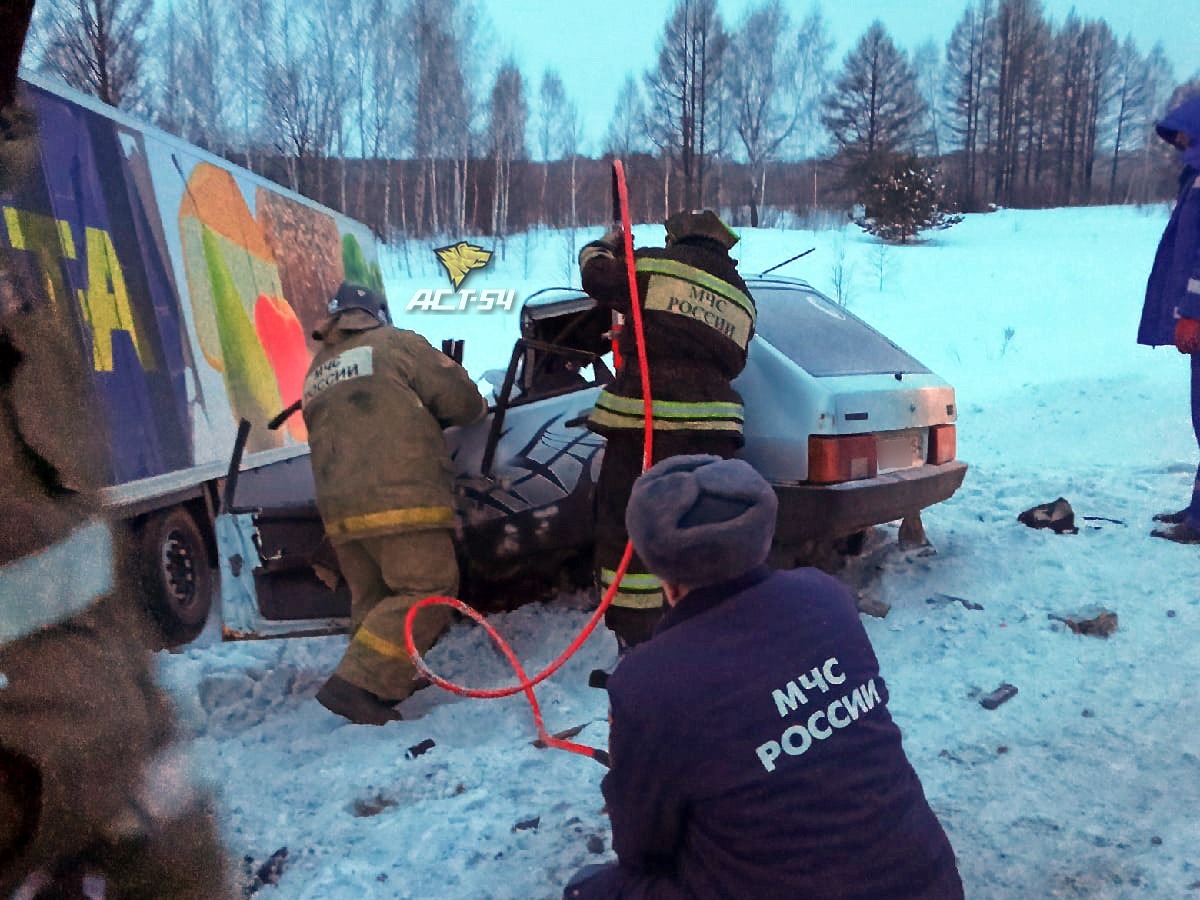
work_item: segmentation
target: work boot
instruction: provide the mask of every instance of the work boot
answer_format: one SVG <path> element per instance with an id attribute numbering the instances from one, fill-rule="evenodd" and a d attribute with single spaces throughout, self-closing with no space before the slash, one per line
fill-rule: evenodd
<path id="1" fill-rule="evenodd" d="M 1185 521 L 1190 508 L 1187 507 L 1173 512 L 1164 512 L 1158 513 L 1153 516 L 1153 521 L 1161 522 L 1167 524 L 1179 524 Z"/>
<path id="2" fill-rule="evenodd" d="M 1200 532 L 1185 522 L 1181 522 L 1162 529 L 1155 529 L 1150 532 L 1152 536 L 1161 538 L 1182 544 L 1200 544 Z"/>
<path id="3" fill-rule="evenodd" d="M 356 724 L 366 724 L 379 726 L 402 719 L 402 715 L 390 705 L 373 693 L 357 686 L 334 674 L 325 683 L 316 694 L 317 701 L 330 711 Z"/>

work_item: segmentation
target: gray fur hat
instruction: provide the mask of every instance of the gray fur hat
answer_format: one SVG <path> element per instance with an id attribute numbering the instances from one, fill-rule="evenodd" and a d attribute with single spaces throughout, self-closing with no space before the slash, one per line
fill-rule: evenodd
<path id="1" fill-rule="evenodd" d="M 766 561 L 774 534 L 778 501 L 772 488 L 753 467 L 741 459 L 726 459 L 713 455 L 686 455 L 666 458 L 643 473 L 635 482 L 626 511 L 626 527 L 634 547 L 648 569 L 664 581 L 696 588 L 734 579 Z"/>

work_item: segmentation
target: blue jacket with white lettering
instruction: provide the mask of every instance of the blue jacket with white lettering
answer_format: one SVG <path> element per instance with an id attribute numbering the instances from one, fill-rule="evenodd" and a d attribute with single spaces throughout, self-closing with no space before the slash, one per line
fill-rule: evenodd
<path id="1" fill-rule="evenodd" d="M 764 566 L 737 580 L 692 591 L 667 612 L 652 640 L 629 651 L 609 680 L 612 768 L 602 781 L 619 862 L 569 890 L 567 896 L 583 898 L 830 898 L 872 900 L 959 900 L 963 895 L 952 849 L 903 750 L 900 732 L 887 711 L 888 693 L 850 593 L 838 580 L 812 568 L 777 573 Z"/>
<path id="2" fill-rule="evenodd" d="M 1176 203 L 1160 241 L 1148 280 L 1137 342 L 1153 346 L 1173 344 L 1176 323 L 1179 318 L 1200 319 L 1200 96 L 1196 96 L 1170 111 L 1156 127 L 1160 136 L 1169 141 L 1176 132 L 1186 132 L 1191 145 L 1179 154 L 1184 164 Z"/>

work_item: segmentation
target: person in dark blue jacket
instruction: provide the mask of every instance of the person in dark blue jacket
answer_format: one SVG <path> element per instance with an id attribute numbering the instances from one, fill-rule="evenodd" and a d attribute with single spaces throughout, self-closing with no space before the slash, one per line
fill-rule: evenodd
<path id="1" fill-rule="evenodd" d="M 609 680 L 611 769 L 602 781 L 617 862 L 582 869 L 563 892 L 568 900 L 679 898 L 895 900 L 961 900 L 963 893 L 953 851 L 902 748 L 901 733 L 887 712 L 888 691 L 849 590 L 834 578 L 813 568 L 774 572 L 765 563 L 774 533 L 777 503 L 772 487 L 745 461 L 690 454 L 659 462 L 637 479 L 625 517 L 631 539 L 644 562 L 663 582 L 668 610 L 650 640 L 627 651 Z"/>
<path id="2" fill-rule="evenodd" d="M 1191 414 L 1194 433 L 1200 445 L 1200 96 L 1194 96 L 1170 111 L 1156 126 L 1158 135 L 1177 149 L 1184 164 L 1177 201 L 1159 244 L 1148 281 L 1137 342 L 1153 346 L 1174 344 L 1181 353 L 1191 355 Z M 1198 469 L 1189 505 L 1177 511 L 1157 514 L 1154 519 L 1165 524 L 1150 534 L 1184 544 L 1200 544 L 1200 473 Z"/>

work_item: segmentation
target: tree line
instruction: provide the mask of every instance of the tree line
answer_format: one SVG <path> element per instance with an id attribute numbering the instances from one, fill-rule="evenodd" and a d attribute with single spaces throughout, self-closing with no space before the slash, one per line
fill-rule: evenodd
<path id="1" fill-rule="evenodd" d="M 1153 136 L 1153 123 L 1179 96 L 1200 88 L 1198 79 L 1180 84 L 1160 44 L 1143 53 L 1131 37 L 1119 38 L 1104 21 L 1071 13 L 1059 24 L 1048 18 L 1040 0 L 971 0 L 942 48 L 930 41 L 908 53 L 875 21 L 836 65 L 826 21 L 816 7 L 797 23 L 781 0 L 761 0 L 728 24 L 714 0 L 675 0 L 645 71 L 625 76 L 606 133 L 597 141 L 584 136 L 578 106 L 554 68 L 530 80 L 513 58 L 483 71 L 488 36 L 470 0 L 39 0 L 26 64 L 372 225 L 382 235 L 505 234 L 534 225 L 598 224 L 608 219 L 608 158 L 622 157 L 634 178 L 635 217 L 653 222 L 682 207 L 717 206 L 739 224 L 767 224 L 782 212 L 804 217 L 823 209 L 848 209 L 872 172 L 898 157 L 921 159 L 958 209 L 1152 201 L 1173 195 L 1175 173 L 1169 150 Z"/>

